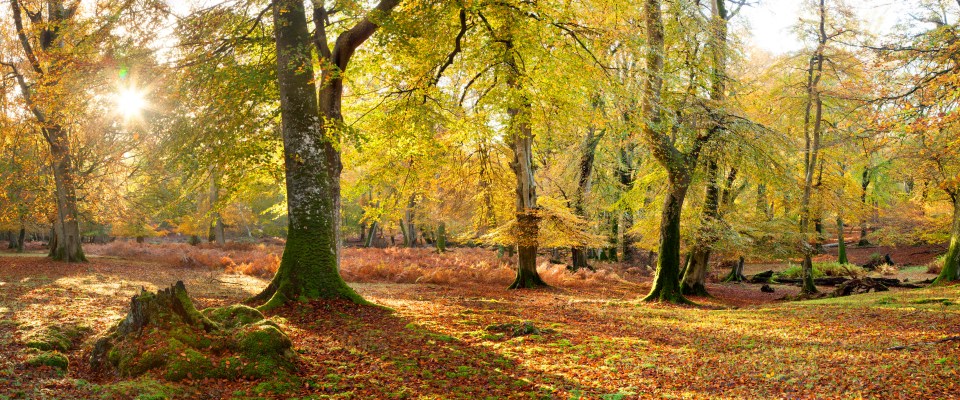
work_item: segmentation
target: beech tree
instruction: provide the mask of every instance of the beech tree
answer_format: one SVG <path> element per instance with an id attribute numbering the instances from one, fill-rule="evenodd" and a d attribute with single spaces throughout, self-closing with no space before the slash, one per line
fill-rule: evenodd
<path id="1" fill-rule="evenodd" d="M 340 174 L 342 169 L 339 146 L 342 115 L 343 76 L 354 53 L 379 27 L 383 19 L 399 4 L 399 0 L 383 0 L 357 23 L 339 34 L 332 49 L 327 37 L 330 22 L 326 6 L 323 1 L 314 2 L 314 36 L 309 34 L 303 1 L 280 0 L 273 3 L 274 30 L 276 37 L 278 86 L 280 98 L 288 215 L 288 237 L 278 271 L 268 286 L 252 300 L 267 301 L 261 308 L 273 308 L 290 301 L 315 298 L 343 298 L 359 303 L 367 303 L 345 283 L 339 273 L 340 234 Z M 315 80 L 312 51 L 315 46 L 320 61 L 319 98 Z"/>

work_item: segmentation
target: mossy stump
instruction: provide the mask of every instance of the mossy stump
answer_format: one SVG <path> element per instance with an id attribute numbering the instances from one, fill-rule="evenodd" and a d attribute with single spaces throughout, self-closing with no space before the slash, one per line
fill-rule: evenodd
<path id="1" fill-rule="evenodd" d="M 235 305 L 197 310 L 190 299 L 182 282 L 177 282 L 173 287 L 154 293 L 144 290 L 132 298 L 129 314 L 96 343 L 90 359 L 91 366 L 97 371 L 113 371 L 123 377 L 135 377 L 150 371 L 157 371 L 168 380 L 212 378 L 233 379 L 242 377 L 253 378 L 269 377 L 284 373 L 293 368 L 292 343 L 276 324 L 251 307 Z"/>

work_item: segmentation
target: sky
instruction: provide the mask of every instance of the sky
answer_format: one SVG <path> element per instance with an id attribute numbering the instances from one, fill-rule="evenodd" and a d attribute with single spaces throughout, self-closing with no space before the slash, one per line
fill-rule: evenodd
<path id="1" fill-rule="evenodd" d="M 800 49 L 801 44 L 792 28 L 798 23 L 802 8 L 803 0 L 760 0 L 760 4 L 752 7 L 744 7 L 739 18 L 749 24 L 749 34 L 748 42 L 755 46 L 774 54 L 781 54 Z M 881 34 L 889 32 L 900 18 L 907 16 L 910 10 L 914 9 L 913 1 L 905 0 L 847 0 L 847 4 L 855 11 L 866 29 Z M 806 18 L 812 18 L 814 15 L 807 15 Z"/>

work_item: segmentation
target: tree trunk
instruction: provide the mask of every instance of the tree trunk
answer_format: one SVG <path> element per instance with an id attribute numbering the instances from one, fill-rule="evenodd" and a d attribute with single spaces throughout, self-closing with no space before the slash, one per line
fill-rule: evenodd
<path id="1" fill-rule="evenodd" d="M 445 223 L 441 222 L 438 227 L 436 243 L 437 252 L 442 253 L 446 251 L 446 232 Z"/>
<path id="2" fill-rule="evenodd" d="M 510 165 L 516 177 L 516 212 L 518 235 L 517 248 L 518 252 L 517 277 L 509 289 L 531 288 L 548 285 L 541 279 L 536 269 L 536 260 L 539 230 L 539 221 L 536 186 L 534 174 L 532 147 L 534 141 L 530 119 L 532 115 L 532 105 L 523 93 L 523 88 L 520 82 L 523 73 L 515 58 L 512 39 L 506 39 L 505 63 L 507 67 L 507 84 L 513 92 L 520 94 L 517 102 L 508 106 L 507 111 L 509 118 L 509 144 L 513 152 L 513 159 Z"/>
<path id="3" fill-rule="evenodd" d="M 629 207 L 618 210 L 617 229 L 617 243 L 619 258 L 623 263 L 631 263 L 635 260 L 636 252 L 632 235 L 628 233 L 633 224 L 633 211 Z M 629 144 L 624 144 L 619 150 L 619 160 L 616 173 L 620 184 L 620 189 L 624 194 L 632 190 L 634 181 L 634 160 L 636 151 L 635 145 Z"/>
<path id="4" fill-rule="evenodd" d="M 861 205 L 865 210 L 867 206 L 867 191 L 871 178 L 871 168 L 865 168 L 862 175 L 861 188 Z M 871 244 L 867 238 L 867 218 L 861 216 L 860 223 L 860 236 L 857 245 L 861 247 L 868 246 Z"/>
<path id="5" fill-rule="evenodd" d="M 418 237 L 414 220 L 416 213 L 415 206 L 416 208 L 416 199 L 415 195 L 411 195 L 405 212 L 404 220 L 401 220 L 401 228 L 404 233 L 404 245 L 408 247 L 417 247 L 417 241 Z"/>
<path id="6" fill-rule="evenodd" d="M 605 132 L 601 130 L 598 132 L 594 127 L 588 128 L 582 145 L 579 163 L 578 182 L 573 198 L 574 213 L 581 217 L 586 218 L 586 213 L 585 208 L 586 198 L 590 192 L 593 166 L 595 158 L 596 149 Z M 571 249 L 572 263 L 572 270 L 576 271 L 583 268 L 594 270 L 587 262 L 584 246 L 575 246 Z M 600 107 L 599 100 L 595 98 L 594 103 L 594 110 Z"/>
<path id="7" fill-rule="evenodd" d="M 681 239 L 680 228 L 682 204 L 688 188 L 686 184 L 676 184 L 672 177 L 668 183 L 668 190 L 664 205 L 661 219 L 659 252 L 656 271 L 650 293 L 643 299 L 647 301 L 664 301 L 676 303 L 685 303 L 689 302 L 682 294 L 680 288 L 680 243 Z"/>
<path id="8" fill-rule="evenodd" d="M 950 194 L 953 201 L 953 219 L 950 244 L 947 252 L 945 255 L 941 271 L 937 278 L 934 280 L 933 284 L 943 284 L 955 282 L 960 280 L 960 190 Z"/>
<path id="9" fill-rule="evenodd" d="M 846 251 L 845 234 L 844 236 L 845 227 L 842 218 L 837 217 L 838 235 L 838 264 L 849 264 L 848 259 Z"/>
<path id="10" fill-rule="evenodd" d="M 303 1 L 278 0 L 273 4 L 274 26 L 277 49 L 277 70 L 285 164 L 288 213 L 288 237 L 279 268 L 272 282 L 253 301 L 267 301 L 261 308 L 273 308 L 290 301 L 317 298 L 341 298 L 364 304 L 368 303 L 344 282 L 339 272 L 340 254 L 340 182 L 341 162 L 338 150 L 341 117 L 342 76 L 353 53 L 379 27 L 367 17 L 339 35 L 332 53 L 327 46 L 324 20 L 317 20 L 317 46 L 324 67 L 319 104 L 316 89 L 309 35 Z M 382 17 L 393 9 L 400 0 L 383 0 L 375 7 L 377 16 Z M 325 13 L 322 4 L 318 4 L 317 12 Z"/>
<path id="11" fill-rule="evenodd" d="M 517 275 L 514 282 L 508 287 L 511 289 L 534 288 L 548 286 L 541 278 L 537 272 L 536 265 L 537 246 L 536 242 L 539 226 L 539 218 L 535 212 L 518 212 L 517 217 L 517 223 L 520 239 L 518 246 L 518 254 Z"/>
<path id="12" fill-rule="evenodd" d="M 53 260 L 71 262 L 82 262 L 87 261 L 81 246 L 81 234 L 79 226 L 73 171 L 68 138 L 61 128 L 55 126 L 53 127 L 43 128 L 49 136 L 55 184 L 55 193 L 57 209 L 57 219 L 54 224 L 58 239 L 52 255 Z"/>
<path id="13" fill-rule="evenodd" d="M 737 262 L 732 266 L 730 274 L 726 276 L 723 280 L 723 282 L 741 282 L 746 280 L 746 278 L 743 274 L 744 261 L 744 257 L 742 255 Z"/>
<path id="14" fill-rule="evenodd" d="M 25 227 L 21 226 L 17 240 L 16 245 L 16 250 L 19 254 L 24 252 L 24 247 L 26 232 Z"/>
<path id="15" fill-rule="evenodd" d="M 213 219 L 213 238 L 219 246 L 225 245 L 224 227 L 222 219 L 218 210 L 219 192 L 215 167 L 211 166 L 209 167 L 210 177 L 209 197 L 211 214 Z"/>
<path id="16" fill-rule="evenodd" d="M 712 235 L 709 227 L 701 232 L 702 237 L 698 237 L 692 249 L 689 265 L 682 276 L 681 291 L 686 295 L 709 296 L 705 284 L 709 268 L 709 259 L 711 251 L 711 247 L 716 240 L 713 236 L 705 237 L 705 235 Z M 717 177 L 719 169 L 717 163 L 710 159 L 707 170 L 708 181 L 706 190 L 702 224 L 711 226 L 719 217 L 719 196 L 720 190 Z"/>
<path id="17" fill-rule="evenodd" d="M 370 223 L 369 231 L 367 235 L 364 244 L 364 248 L 368 248 L 372 247 L 377 229 L 377 225 L 378 225 L 376 221 Z"/>
<path id="18" fill-rule="evenodd" d="M 811 220 L 811 212 L 810 207 L 813 184 L 813 179 L 818 161 L 822 128 L 822 101 L 819 89 L 819 84 L 822 74 L 824 59 L 824 49 L 827 40 L 825 28 L 825 21 L 826 15 L 825 0 L 819 0 L 819 21 L 818 40 L 819 44 L 809 61 L 807 88 L 808 95 L 805 109 L 804 122 L 805 145 L 804 152 L 804 189 L 801 204 L 800 230 L 801 236 L 801 251 L 803 255 L 803 263 L 801 268 L 803 283 L 801 290 L 801 294 L 811 294 L 817 292 L 812 275 L 812 255 L 814 248 L 809 245 L 809 224 Z M 818 244 L 820 239 L 815 239 Z"/>

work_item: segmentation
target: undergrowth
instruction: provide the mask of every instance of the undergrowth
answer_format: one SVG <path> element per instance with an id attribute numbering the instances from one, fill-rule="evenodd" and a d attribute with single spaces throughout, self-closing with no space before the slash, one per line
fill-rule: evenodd
<path id="1" fill-rule="evenodd" d="M 340 271 L 345 280 L 353 282 L 377 282 L 449 284 L 461 282 L 493 283 L 508 284 L 515 276 L 514 262 L 509 259 L 499 257 L 495 251 L 482 248 L 459 248 L 440 254 L 428 248 L 387 248 L 383 249 L 343 248 L 341 255 Z M 284 246 L 278 244 L 229 243 L 222 247 L 207 244 L 195 246 L 183 243 L 153 244 L 140 244 L 130 241 L 118 241 L 107 244 L 84 246 L 88 254 L 161 262 L 184 268 L 199 268 L 222 269 L 228 272 L 268 278 L 278 270 Z M 563 264 L 552 264 L 543 256 L 538 263 L 538 271 L 549 284 L 564 286 L 579 286 L 602 282 L 618 281 L 622 278 L 615 272 L 601 268 L 596 271 L 582 270 L 570 273 Z"/>

